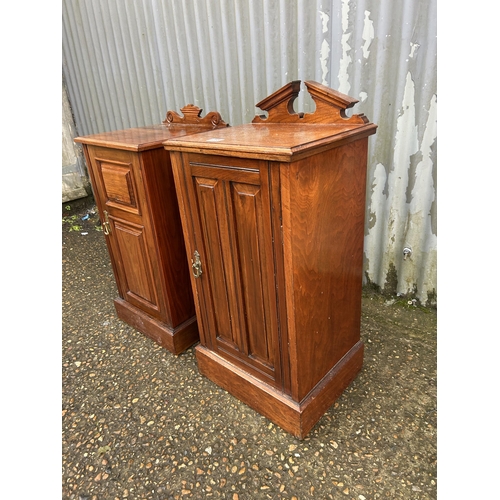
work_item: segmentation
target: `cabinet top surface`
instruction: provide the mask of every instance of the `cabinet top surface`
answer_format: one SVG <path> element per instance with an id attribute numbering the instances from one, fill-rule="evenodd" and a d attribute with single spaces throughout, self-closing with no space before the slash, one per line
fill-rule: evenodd
<path id="1" fill-rule="evenodd" d="M 191 152 L 202 152 L 210 154 L 244 156 L 244 157 L 282 161 L 290 161 L 301 156 L 312 154 L 319 148 L 335 147 L 347 141 L 356 140 L 375 133 L 377 126 L 371 123 L 361 124 L 344 124 L 340 123 L 330 124 L 262 123 L 254 123 L 210 131 L 203 134 L 186 137 L 171 137 L 163 143 L 167 150 Z"/>
<path id="2" fill-rule="evenodd" d="M 205 126 L 192 124 L 187 125 L 181 124 L 160 124 L 107 132 L 74 138 L 74 141 L 85 144 L 112 148 L 117 149 L 124 149 L 134 151 L 139 151 L 161 147 L 164 141 L 175 138 L 183 138 L 190 135 L 211 130 Z"/>

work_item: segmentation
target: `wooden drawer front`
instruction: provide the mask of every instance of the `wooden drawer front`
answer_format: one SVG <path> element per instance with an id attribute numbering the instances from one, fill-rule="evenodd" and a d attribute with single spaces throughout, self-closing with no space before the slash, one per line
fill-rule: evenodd
<path id="1" fill-rule="evenodd" d="M 113 236 L 111 240 L 114 245 L 120 272 L 119 284 L 122 289 L 121 294 L 124 299 L 156 317 L 159 313 L 158 298 L 151 265 L 151 256 L 148 249 L 144 227 L 111 217 L 110 222 L 112 226 L 111 232 Z"/>
<path id="2" fill-rule="evenodd" d="M 256 168 L 236 169 L 231 167 L 195 164 L 191 163 L 190 168 L 194 200 L 193 206 L 198 208 L 199 231 L 202 239 L 202 261 L 207 272 L 197 281 L 202 291 L 210 324 L 209 335 L 212 349 L 269 383 L 277 386 L 280 381 L 278 340 L 276 314 L 276 299 L 274 289 L 274 267 L 270 218 L 270 206 L 267 185 L 263 186 L 261 182 L 261 172 Z"/>

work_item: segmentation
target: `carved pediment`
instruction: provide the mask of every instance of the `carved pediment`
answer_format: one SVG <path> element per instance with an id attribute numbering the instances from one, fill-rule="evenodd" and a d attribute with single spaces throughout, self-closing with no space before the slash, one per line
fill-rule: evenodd
<path id="1" fill-rule="evenodd" d="M 167 111 L 166 119 L 162 123 L 168 126 L 173 124 L 180 125 L 188 125 L 205 126 L 208 128 L 221 128 L 229 126 L 222 119 L 219 112 L 213 111 L 208 113 L 205 117 L 201 117 L 202 109 L 192 104 L 187 104 L 185 107 L 181 108 L 182 116 L 180 116 L 176 111 Z"/>
<path id="2" fill-rule="evenodd" d="M 345 111 L 355 105 L 358 100 L 313 81 L 304 81 L 305 85 L 317 108 L 313 113 L 298 113 L 294 111 L 293 104 L 300 91 L 300 79 L 289 83 L 255 105 L 268 113 L 268 117 L 257 115 L 251 123 L 336 123 L 363 124 L 369 121 L 362 113 L 348 117 Z"/>

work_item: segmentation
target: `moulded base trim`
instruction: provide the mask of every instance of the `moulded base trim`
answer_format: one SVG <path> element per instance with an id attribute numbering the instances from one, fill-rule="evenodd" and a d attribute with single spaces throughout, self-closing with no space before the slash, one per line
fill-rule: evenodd
<path id="1" fill-rule="evenodd" d="M 209 379 L 289 433 L 300 439 L 304 438 L 328 409 L 354 379 L 362 367 L 363 359 L 364 345 L 362 341 L 358 341 L 338 363 L 328 372 L 303 401 L 299 402 L 294 401 L 272 386 L 259 380 L 207 348 L 200 344 L 195 348 L 199 371 Z"/>
<path id="2" fill-rule="evenodd" d="M 176 355 L 180 354 L 199 340 L 199 335 L 196 316 L 190 318 L 176 327 L 172 328 L 150 316 L 141 310 L 120 298 L 114 298 L 115 307 L 118 317 L 169 351 Z"/>

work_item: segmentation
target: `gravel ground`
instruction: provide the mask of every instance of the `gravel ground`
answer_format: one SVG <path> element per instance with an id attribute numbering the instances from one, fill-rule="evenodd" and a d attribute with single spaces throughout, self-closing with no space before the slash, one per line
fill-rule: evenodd
<path id="1" fill-rule="evenodd" d="M 362 333 L 365 346 L 364 369 L 303 441 L 297 440 L 199 374 L 193 348 L 176 357 L 117 318 L 112 299 L 118 295 L 108 254 L 92 198 L 63 204 L 62 239 L 62 323 L 62 498 L 70 500 L 175 499 L 345 499 L 351 500 L 392 499 L 437 499 L 436 410 L 436 313 L 397 297 L 391 299 L 367 290 L 363 292 Z"/>

